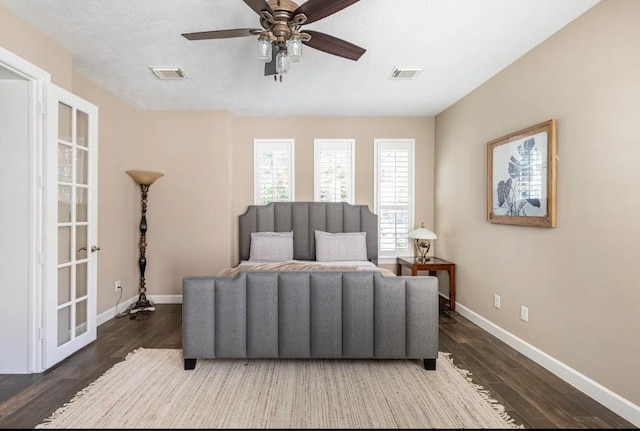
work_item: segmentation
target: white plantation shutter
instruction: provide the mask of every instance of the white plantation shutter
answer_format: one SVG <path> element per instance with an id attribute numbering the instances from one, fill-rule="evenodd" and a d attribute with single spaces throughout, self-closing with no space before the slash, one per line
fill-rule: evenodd
<path id="1" fill-rule="evenodd" d="M 410 244 L 407 235 L 413 223 L 414 209 L 414 140 L 381 140 L 375 140 L 376 211 L 378 216 L 379 230 L 379 256 L 399 256 L 411 254 Z"/>
<path id="2" fill-rule="evenodd" d="M 314 187 L 314 200 L 325 202 L 344 202 L 353 203 L 354 199 L 354 140 L 350 139 L 332 140 L 324 139 L 316 139 L 314 143 L 315 148 Z"/>
<path id="3" fill-rule="evenodd" d="M 254 140 L 254 203 L 258 205 L 266 204 L 270 202 L 289 201 L 294 201 L 294 157 L 293 146 L 294 142 L 292 139 L 284 140 Z"/>

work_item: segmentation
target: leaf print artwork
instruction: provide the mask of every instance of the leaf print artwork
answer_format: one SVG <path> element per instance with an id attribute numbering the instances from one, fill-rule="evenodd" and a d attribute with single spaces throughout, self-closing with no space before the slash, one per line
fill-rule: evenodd
<path id="1" fill-rule="evenodd" d="M 499 162 L 494 168 L 502 169 L 502 173 L 493 177 L 499 180 L 494 189 L 497 206 L 494 210 L 498 215 L 515 216 L 534 216 L 543 215 L 546 210 L 543 205 L 544 179 L 543 173 L 545 157 L 536 144 L 536 138 L 546 138 L 546 132 L 543 136 L 532 136 L 511 143 L 497 148 L 495 152 L 500 152 L 498 160 L 505 160 L 507 178 L 504 177 L 504 166 Z M 510 151 L 514 154 L 505 153 Z"/>
<path id="2" fill-rule="evenodd" d="M 487 142 L 487 181 L 486 185 L 487 199 L 487 220 L 492 223 L 542 227 L 555 227 L 556 219 L 556 120 L 552 119 Z"/>

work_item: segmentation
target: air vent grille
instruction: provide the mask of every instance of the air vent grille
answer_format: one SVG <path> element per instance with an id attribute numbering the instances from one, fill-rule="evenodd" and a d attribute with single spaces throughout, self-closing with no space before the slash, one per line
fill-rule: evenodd
<path id="1" fill-rule="evenodd" d="M 415 79 L 418 74 L 424 69 L 420 67 L 395 67 L 389 77 L 389 79 L 394 80 L 404 80 Z"/>
<path id="2" fill-rule="evenodd" d="M 160 79 L 166 80 L 171 79 L 175 80 L 176 79 L 186 79 L 187 75 L 183 69 L 179 67 L 156 67 L 150 66 L 151 71 Z"/>

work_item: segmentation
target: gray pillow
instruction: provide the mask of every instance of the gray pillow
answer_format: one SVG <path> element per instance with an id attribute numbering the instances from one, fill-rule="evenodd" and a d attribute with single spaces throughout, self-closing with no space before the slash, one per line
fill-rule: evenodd
<path id="1" fill-rule="evenodd" d="M 338 233 L 331 233 L 315 230 L 316 257 L 316 261 L 367 261 L 366 232 Z"/>
<path id="2" fill-rule="evenodd" d="M 281 262 L 293 259 L 293 231 L 289 232 L 251 232 L 250 253 L 249 261 L 258 262 Z"/>

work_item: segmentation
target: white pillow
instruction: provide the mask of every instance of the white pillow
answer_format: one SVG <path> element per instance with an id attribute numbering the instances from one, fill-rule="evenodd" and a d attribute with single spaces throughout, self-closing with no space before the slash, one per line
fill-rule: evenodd
<path id="1" fill-rule="evenodd" d="M 289 232 L 251 232 L 250 253 L 249 261 L 256 262 L 281 262 L 293 259 L 293 231 Z"/>
<path id="2" fill-rule="evenodd" d="M 331 233 L 315 230 L 316 260 L 320 261 L 367 261 L 366 232 L 340 233 Z"/>

